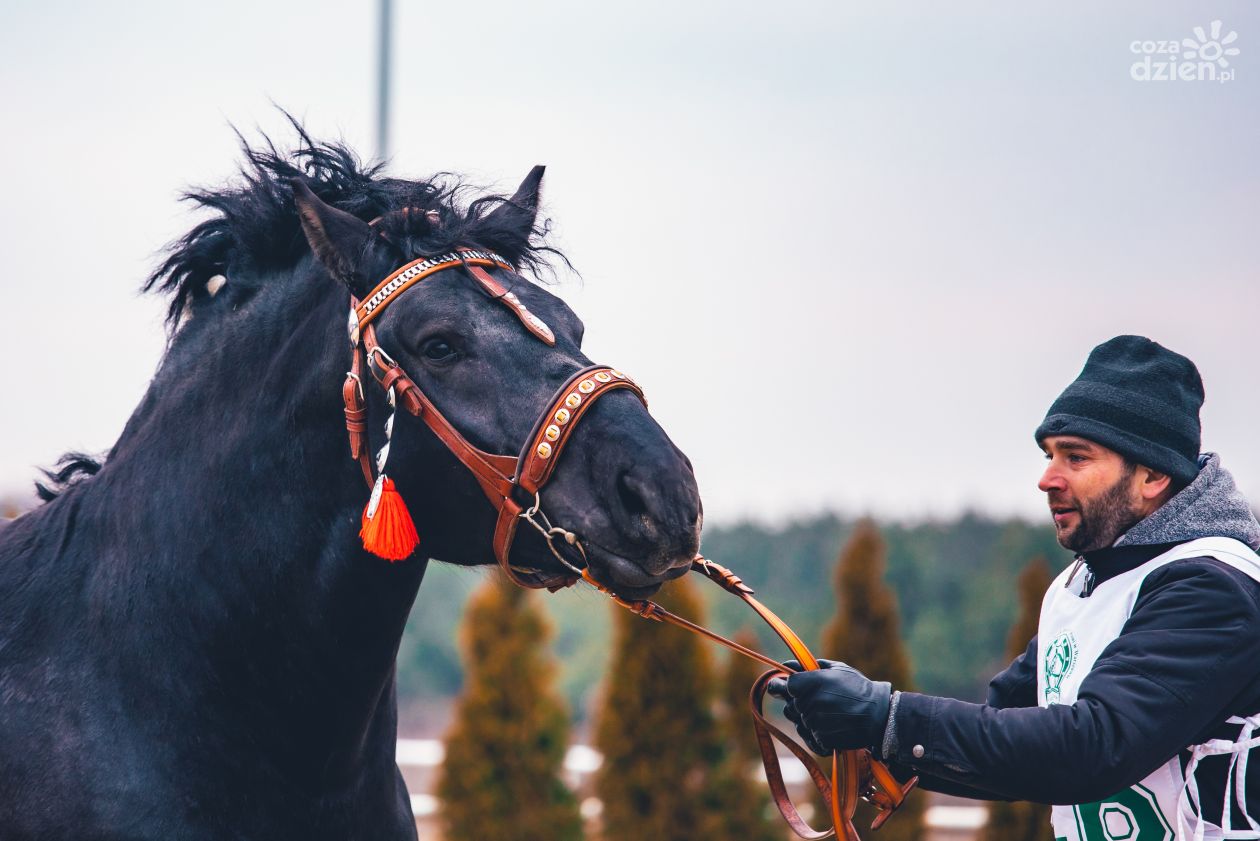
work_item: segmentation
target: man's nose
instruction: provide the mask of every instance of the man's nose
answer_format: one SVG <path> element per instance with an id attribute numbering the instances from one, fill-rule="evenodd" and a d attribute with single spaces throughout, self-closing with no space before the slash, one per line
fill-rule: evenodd
<path id="1" fill-rule="evenodd" d="M 1053 490 L 1062 490 L 1066 489 L 1066 482 L 1058 468 L 1053 461 L 1047 467 L 1038 483 L 1038 488 L 1043 492 L 1049 492 Z"/>

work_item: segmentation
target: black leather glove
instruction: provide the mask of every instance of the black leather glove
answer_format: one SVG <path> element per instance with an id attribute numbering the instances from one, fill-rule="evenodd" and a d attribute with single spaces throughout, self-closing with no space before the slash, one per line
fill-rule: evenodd
<path id="1" fill-rule="evenodd" d="M 772 680 L 767 690 L 774 696 L 786 701 L 784 715 L 795 724 L 799 735 L 815 753 L 825 756 L 837 750 L 873 748 L 878 756 L 888 719 L 892 689 L 890 683 L 872 681 L 845 663 L 819 659 L 820 669 L 796 672 L 786 679 Z M 801 668 L 794 660 L 784 664 L 793 670 Z"/>

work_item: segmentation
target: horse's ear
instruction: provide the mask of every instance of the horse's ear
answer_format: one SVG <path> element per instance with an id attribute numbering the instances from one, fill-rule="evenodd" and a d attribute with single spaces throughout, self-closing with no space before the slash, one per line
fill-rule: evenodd
<path id="1" fill-rule="evenodd" d="M 509 201 L 501 204 L 488 214 L 486 218 L 487 223 L 519 238 L 522 252 L 533 231 L 539 207 L 541 192 L 540 188 L 545 169 L 544 165 L 536 165 L 530 171 Z"/>
<path id="2" fill-rule="evenodd" d="M 293 197 L 304 233 L 315 255 L 334 277 L 346 284 L 355 295 L 361 298 L 367 293 L 364 275 L 359 271 L 361 263 L 374 234 L 370 226 L 355 216 L 328 205 L 316 196 L 301 178 L 291 178 Z"/>

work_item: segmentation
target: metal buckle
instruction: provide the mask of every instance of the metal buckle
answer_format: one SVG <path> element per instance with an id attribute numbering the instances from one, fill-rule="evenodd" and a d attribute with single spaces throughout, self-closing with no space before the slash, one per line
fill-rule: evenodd
<path id="1" fill-rule="evenodd" d="M 375 362 L 375 356 L 381 356 L 384 366 L 391 369 L 397 367 L 396 361 L 385 351 L 378 344 L 368 352 L 367 357 L 369 364 L 380 364 Z"/>
<path id="2" fill-rule="evenodd" d="M 364 391 L 361 378 L 352 371 L 347 371 L 346 374 L 347 379 L 352 379 L 355 381 L 359 402 L 366 402 L 365 392 Z"/>
<path id="3" fill-rule="evenodd" d="M 398 368 L 398 363 L 385 351 L 378 345 L 370 349 L 366 355 L 366 362 L 375 379 L 382 381 L 386 372 Z"/>

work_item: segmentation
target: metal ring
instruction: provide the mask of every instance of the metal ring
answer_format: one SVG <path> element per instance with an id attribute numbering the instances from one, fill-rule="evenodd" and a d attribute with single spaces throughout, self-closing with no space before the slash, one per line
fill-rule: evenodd
<path id="1" fill-rule="evenodd" d="M 576 534 L 552 525 L 548 518 L 540 509 L 540 492 L 536 492 L 534 505 L 517 515 L 526 521 L 542 535 L 549 549 L 555 558 L 568 570 L 580 576 L 583 570 L 575 566 L 562 556 L 556 547 L 554 542 L 557 535 L 562 535 L 567 543 L 577 549 L 584 562 L 588 563 L 584 547 Z M 542 522 L 538 522 L 535 517 L 541 518 Z"/>

